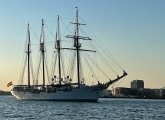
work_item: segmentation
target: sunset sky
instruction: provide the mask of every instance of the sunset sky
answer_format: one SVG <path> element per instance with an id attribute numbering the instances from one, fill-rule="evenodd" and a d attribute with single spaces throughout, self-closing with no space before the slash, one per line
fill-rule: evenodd
<path id="1" fill-rule="evenodd" d="M 1 0 L 0 3 L 0 90 L 9 90 L 11 89 L 6 87 L 6 84 L 11 81 L 15 82 L 19 79 L 24 47 L 24 43 L 26 38 L 26 26 L 29 21 L 35 33 L 36 32 L 40 31 L 41 19 L 44 18 L 46 22 L 50 25 L 56 25 L 56 20 L 58 13 L 65 19 L 73 20 L 72 19 L 75 12 L 75 7 L 78 6 L 80 11 L 80 15 L 92 31 L 89 35 L 94 33 L 97 37 L 113 55 L 115 58 L 129 74 L 128 76 L 116 84 L 115 87 L 123 86 L 124 87 L 130 87 L 130 81 L 137 79 L 144 80 L 145 86 L 147 88 L 160 88 L 165 87 L 165 0 Z"/>

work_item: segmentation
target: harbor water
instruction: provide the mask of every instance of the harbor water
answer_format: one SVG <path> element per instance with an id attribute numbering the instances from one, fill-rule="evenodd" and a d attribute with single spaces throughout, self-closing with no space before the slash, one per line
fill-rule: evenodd
<path id="1" fill-rule="evenodd" d="M 17 100 L 15 97 L 11 96 L 0 96 L 0 119 L 5 120 L 32 120 L 30 119 L 39 120 L 165 120 L 165 100 L 147 99 L 132 99 L 112 98 L 100 98 L 98 102 L 97 103 L 79 102 L 66 102 L 44 101 L 29 101 Z"/>

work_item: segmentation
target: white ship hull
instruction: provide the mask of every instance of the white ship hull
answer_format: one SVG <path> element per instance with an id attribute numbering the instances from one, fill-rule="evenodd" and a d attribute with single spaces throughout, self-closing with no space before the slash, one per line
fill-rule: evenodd
<path id="1" fill-rule="evenodd" d="M 25 100 L 44 100 L 49 101 L 47 100 L 52 101 L 76 101 L 93 102 L 97 102 L 98 98 L 98 96 L 97 92 L 92 90 L 92 89 L 89 88 L 91 87 L 84 87 L 82 88 L 75 88 L 70 91 L 57 91 L 52 93 L 44 92 L 34 93 L 29 91 L 23 92 L 25 91 L 16 91 L 12 90 L 11 92 L 13 96 L 14 96 L 18 99 Z"/>

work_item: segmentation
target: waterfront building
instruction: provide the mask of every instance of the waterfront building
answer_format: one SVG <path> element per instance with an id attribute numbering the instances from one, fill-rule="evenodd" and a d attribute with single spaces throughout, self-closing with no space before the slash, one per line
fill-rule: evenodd
<path id="1" fill-rule="evenodd" d="M 161 88 L 160 91 L 160 96 L 164 98 L 165 98 L 165 87 L 163 88 Z"/>
<path id="2" fill-rule="evenodd" d="M 137 94 L 137 90 L 135 89 L 128 88 L 122 87 L 118 87 L 114 89 L 113 94 L 114 96 L 119 97 L 126 97 L 135 96 Z"/>
<path id="3" fill-rule="evenodd" d="M 144 81 L 142 80 L 133 80 L 131 83 L 131 88 L 134 89 L 144 89 Z"/>

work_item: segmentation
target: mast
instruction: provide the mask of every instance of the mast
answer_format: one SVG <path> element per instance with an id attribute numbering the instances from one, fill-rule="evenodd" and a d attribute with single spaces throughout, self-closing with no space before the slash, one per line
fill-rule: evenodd
<path id="1" fill-rule="evenodd" d="M 44 29 L 44 21 L 42 18 L 42 26 L 41 30 L 40 43 L 40 49 L 42 57 L 42 61 L 43 75 L 43 86 L 45 86 L 45 68 L 44 70 L 45 66 L 45 63 L 44 65 L 45 61 L 45 47 L 44 49 L 45 42 Z"/>
<path id="2" fill-rule="evenodd" d="M 81 47 L 79 43 L 79 27 L 78 14 L 78 8 L 76 7 L 77 8 L 76 13 L 76 31 L 74 40 L 77 54 L 77 76 L 78 82 L 78 86 L 80 86 L 80 62 L 79 49 Z"/>
<path id="3" fill-rule="evenodd" d="M 59 83 L 61 86 L 61 78 L 62 80 L 61 75 L 61 49 L 60 40 L 61 42 L 60 33 L 60 27 L 59 20 L 59 16 L 58 14 L 57 26 L 56 39 L 56 48 L 58 51 L 58 62 L 59 76 Z"/>
<path id="4" fill-rule="evenodd" d="M 30 35 L 29 22 L 28 24 L 28 29 L 27 27 L 28 37 L 28 47 L 27 51 L 28 61 L 28 87 L 30 87 L 30 52 L 31 54 L 30 49 Z"/>
<path id="5" fill-rule="evenodd" d="M 79 23 L 79 21 L 78 17 L 79 17 L 78 9 L 76 6 L 76 19 L 75 23 L 71 23 L 74 24 L 75 24 L 75 29 L 76 27 L 75 32 L 75 34 L 73 35 L 69 35 L 65 36 L 68 38 L 72 38 L 74 41 L 74 47 L 76 48 L 71 49 L 73 48 L 61 48 L 63 49 L 76 50 L 76 54 L 77 64 L 77 73 L 78 87 L 80 87 L 80 51 L 84 51 L 97 52 L 92 50 L 79 49 L 81 48 L 81 44 L 79 42 L 80 39 L 85 40 L 91 40 L 91 38 L 87 37 L 80 36 L 79 33 L 79 26 L 82 25 L 87 25 L 85 24 Z"/>

